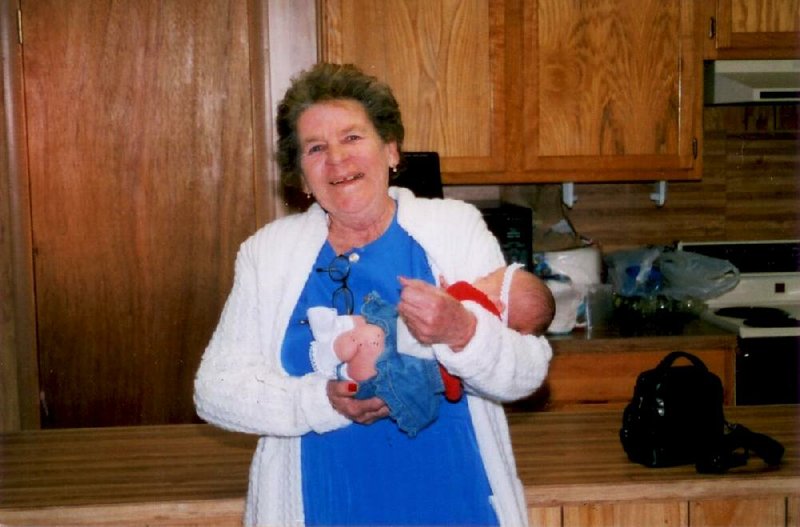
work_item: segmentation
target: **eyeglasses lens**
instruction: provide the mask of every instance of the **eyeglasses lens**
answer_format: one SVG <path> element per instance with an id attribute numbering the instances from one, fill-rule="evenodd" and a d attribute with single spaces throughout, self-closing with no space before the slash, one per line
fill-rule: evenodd
<path id="1" fill-rule="evenodd" d="M 343 285 L 333 292 L 333 307 L 340 313 L 345 313 L 348 315 L 352 315 L 354 309 L 353 302 L 354 302 L 353 295 L 350 289 L 343 282 Z"/>
<path id="2" fill-rule="evenodd" d="M 335 282 L 341 283 L 341 286 L 334 291 L 332 300 L 333 306 L 339 313 L 352 314 L 354 309 L 354 299 L 352 291 L 348 287 L 347 282 L 350 272 L 350 263 L 349 258 L 343 255 L 338 255 L 331 263 L 327 269 L 318 269 L 318 271 L 327 271 L 331 279 Z"/>
<path id="3" fill-rule="evenodd" d="M 347 257 L 343 255 L 338 255 L 331 263 L 328 269 L 328 272 L 332 280 L 339 282 L 344 282 L 349 277 L 350 269 L 350 263 Z"/>

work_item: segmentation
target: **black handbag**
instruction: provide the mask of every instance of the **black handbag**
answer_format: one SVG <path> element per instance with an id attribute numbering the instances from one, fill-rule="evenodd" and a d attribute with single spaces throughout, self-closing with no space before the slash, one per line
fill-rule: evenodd
<path id="1" fill-rule="evenodd" d="M 755 433 L 740 425 L 726 423 L 723 410 L 723 388 L 720 380 L 697 356 L 681 351 L 669 353 L 654 369 L 642 372 L 637 378 L 632 399 L 624 410 L 619 436 L 624 450 L 631 461 L 650 467 L 666 467 L 689 464 L 695 464 L 697 471 L 704 473 L 722 473 L 733 467 L 746 464 L 751 450 L 769 465 L 779 465 L 784 451 L 783 446 L 772 438 Z M 681 358 L 687 359 L 690 364 L 677 366 L 672 363 Z"/>

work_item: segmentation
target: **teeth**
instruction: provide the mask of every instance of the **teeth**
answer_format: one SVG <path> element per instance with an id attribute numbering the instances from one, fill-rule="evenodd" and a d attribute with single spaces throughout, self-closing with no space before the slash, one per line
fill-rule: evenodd
<path id="1" fill-rule="evenodd" d="M 337 181 L 332 182 L 332 185 L 337 185 L 339 184 L 348 182 L 353 181 L 362 177 L 364 173 L 358 173 L 351 176 L 342 179 Z"/>

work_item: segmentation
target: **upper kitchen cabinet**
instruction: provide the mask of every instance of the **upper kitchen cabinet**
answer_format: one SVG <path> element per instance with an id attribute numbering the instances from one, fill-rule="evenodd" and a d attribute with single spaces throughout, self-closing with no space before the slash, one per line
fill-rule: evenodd
<path id="1" fill-rule="evenodd" d="M 405 150 L 439 151 L 445 183 L 457 183 L 461 174 L 473 172 L 502 174 L 505 170 L 506 109 L 504 85 L 504 2 L 493 0 L 438 0 L 433 2 L 422 0 L 325 0 L 320 3 L 321 28 L 320 57 L 327 61 L 353 63 L 390 84 L 400 104 L 406 130 Z"/>
<path id="2" fill-rule="evenodd" d="M 321 0 L 321 55 L 322 60 L 352 62 L 390 83 L 400 102 L 407 130 L 406 150 L 438 150 L 442 160 L 443 181 L 448 184 L 694 179 L 700 176 L 702 88 L 701 36 L 693 1 L 627 0 L 600 0 L 584 2 L 557 0 L 381 1 L 367 0 Z"/>
<path id="3" fill-rule="evenodd" d="M 793 59 L 800 58 L 800 0 L 704 0 L 706 33 L 704 55 L 705 59 Z"/>
<path id="4" fill-rule="evenodd" d="M 512 136 L 518 143 L 509 150 L 521 157 L 522 179 L 530 181 L 609 181 L 695 179 L 701 176 L 700 153 L 702 132 L 702 76 L 701 44 L 696 25 L 696 7 L 691 0 L 665 2 L 661 0 L 602 0 L 583 2 L 556 0 L 537 0 L 523 3 L 522 52 L 509 59 L 522 78 L 522 134 Z"/>

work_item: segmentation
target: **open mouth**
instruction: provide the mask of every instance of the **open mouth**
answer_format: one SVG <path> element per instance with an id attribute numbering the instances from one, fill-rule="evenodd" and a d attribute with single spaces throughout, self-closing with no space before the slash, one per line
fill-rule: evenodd
<path id="1" fill-rule="evenodd" d="M 364 177 L 364 173 L 359 172 L 359 173 L 354 174 L 331 182 L 331 185 L 337 185 L 349 183 L 360 179 Z"/>

